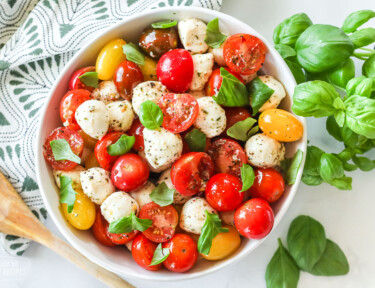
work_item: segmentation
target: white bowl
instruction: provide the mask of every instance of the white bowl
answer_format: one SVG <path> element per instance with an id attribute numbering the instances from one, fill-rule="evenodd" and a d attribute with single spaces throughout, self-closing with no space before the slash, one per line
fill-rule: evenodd
<path id="1" fill-rule="evenodd" d="M 98 36 L 79 51 L 66 66 L 52 88 L 40 121 L 37 135 L 36 160 L 36 170 L 39 187 L 45 204 L 50 215 L 60 231 L 71 244 L 75 248 L 92 261 L 105 268 L 124 277 L 156 281 L 172 281 L 190 279 L 208 274 L 228 266 L 245 257 L 251 257 L 250 253 L 260 245 L 264 239 L 260 240 L 249 240 L 243 239 L 240 248 L 228 258 L 220 261 L 213 261 L 199 260 L 194 268 L 186 273 L 173 273 L 163 269 L 157 272 L 146 271 L 135 263 L 131 255 L 124 246 L 115 248 L 104 247 L 96 241 L 90 231 L 80 231 L 70 226 L 65 219 L 60 210 L 58 191 L 53 179 L 52 171 L 43 158 L 42 146 L 46 138 L 53 129 L 62 126 L 59 116 L 59 105 L 62 97 L 68 89 L 68 81 L 73 72 L 82 67 L 95 64 L 96 57 L 103 46 L 112 39 L 120 37 L 127 41 L 137 42 L 139 36 L 144 28 L 151 23 L 164 19 L 174 19 L 179 20 L 191 17 L 195 17 L 207 22 L 217 17 L 220 19 L 220 29 L 231 34 L 240 33 L 247 33 L 255 35 L 261 39 L 268 48 L 265 62 L 263 68 L 263 72 L 274 76 L 282 82 L 288 94 L 292 95 L 296 84 L 291 72 L 276 50 L 257 32 L 246 24 L 232 17 L 222 13 L 206 9 L 193 7 L 178 7 L 172 8 L 152 10 L 130 17 L 126 18 L 105 32 Z M 275 217 L 274 228 L 279 223 L 289 207 L 296 192 L 300 181 L 304 159 L 298 174 L 296 184 L 288 187 L 280 200 L 273 205 Z M 287 144 L 287 156 L 291 156 L 300 148 L 305 154 L 306 148 L 306 127 L 304 118 L 298 117 L 304 128 L 304 135 L 300 141 Z M 290 95 L 282 103 L 283 108 L 290 111 L 291 99 Z"/>

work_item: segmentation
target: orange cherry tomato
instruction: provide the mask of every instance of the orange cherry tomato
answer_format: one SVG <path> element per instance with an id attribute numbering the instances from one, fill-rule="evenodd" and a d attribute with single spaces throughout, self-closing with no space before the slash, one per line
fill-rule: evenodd
<path id="1" fill-rule="evenodd" d="M 96 71 L 100 80 L 109 80 L 113 78 L 116 69 L 120 63 L 126 60 L 126 56 L 123 52 L 123 47 L 121 47 L 127 43 L 123 40 L 119 38 L 111 41 L 104 46 L 100 52 L 97 58 L 96 63 Z"/>

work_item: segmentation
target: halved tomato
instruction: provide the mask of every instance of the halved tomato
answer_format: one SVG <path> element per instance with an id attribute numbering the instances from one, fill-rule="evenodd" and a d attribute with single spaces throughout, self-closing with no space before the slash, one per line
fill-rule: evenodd
<path id="1" fill-rule="evenodd" d="M 112 167 L 113 165 L 120 156 L 113 156 L 109 155 L 108 150 L 108 146 L 113 144 L 117 142 L 117 140 L 125 133 L 117 132 L 111 132 L 107 134 L 100 140 L 99 140 L 95 146 L 95 150 L 94 150 L 96 158 L 100 166 L 104 169 L 109 171 Z"/>
<path id="2" fill-rule="evenodd" d="M 115 244 L 118 245 L 122 245 L 127 243 L 131 241 L 138 235 L 139 231 L 135 230 L 132 231 L 128 233 L 111 233 L 108 231 L 109 225 L 107 221 L 105 221 L 105 228 L 107 237 Z"/>
<path id="3" fill-rule="evenodd" d="M 223 80 L 221 76 L 220 75 L 220 68 L 214 69 L 207 83 L 206 89 L 205 89 L 207 97 L 208 96 L 212 96 L 217 95 L 221 87 L 222 81 Z M 244 83 L 243 79 L 241 77 L 238 73 L 234 72 L 228 68 L 226 67 L 222 67 L 225 69 L 243 83 Z"/>
<path id="4" fill-rule="evenodd" d="M 162 263 L 155 265 L 150 266 L 153 258 L 154 253 L 157 247 L 157 244 L 153 242 L 146 238 L 143 234 L 139 234 L 133 241 L 131 251 L 133 258 L 138 265 L 147 270 L 154 271 L 159 270 L 161 267 Z"/>
<path id="5" fill-rule="evenodd" d="M 108 228 L 108 224 L 106 220 L 104 218 L 101 213 L 100 208 L 97 208 L 95 221 L 92 227 L 91 228 L 94 235 L 97 240 L 102 244 L 106 246 L 115 246 L 115 245 L 108 236 L 107 234 Z"/>
<path id="6" fill-rule="evenodd" d="M 74 72 L 70 79 L 69 84 L 69 90 L 78 89 L 83 89 L 87 90 L 91 92 L 94 90 L 94 87 L 87 86 L 78 78 L 87 72 L 91 72 L 95 71 L 95 66 L 89 66 L 87 67 L 81 68 Z"/>

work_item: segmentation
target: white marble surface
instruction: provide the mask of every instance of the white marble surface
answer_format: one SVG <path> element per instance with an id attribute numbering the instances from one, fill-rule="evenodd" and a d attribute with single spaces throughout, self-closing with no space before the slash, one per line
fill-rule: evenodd
<path id="1" fill-rule="evenodd" d="M 259 287 L 265 287 L 264 275 L 266 266 L 277 246 L 276 238 L 281 237 L 284 241 L 290 223 L 295 217 L 301 214 L 306 214 L 316 218 L 325 226 L 327 235 L 341 246 L 348 258 L 350 265 L 350 273 L 342 277 L 317 277 L 301 272 L 299 287 L 308 288 L 330 288 L 375 287 L 375 226 L 374 222 L 375 184 L 374 172 L 356 172 L 351 174 L 353 178 L 353 191 L 340 191 L 327 185 L 311 187 L 302 184 L 288 212 L 280 224 L 257 250 L 246 259 L 229 268 L 203 278 L 187 282 L 156 283 L 133 281 L 134 286 L 145 288 L 212 287 L 218 288 Z M 310 16 L 314 23 L 330 23 L 338 26 L 351 11 L 362 9 L 375 9 L 375 0 L 223 0 L 223 12 L 234 16 L 247 23 L 271 40 L 273 28 L 284 19 L 298 12 L 305 12 Z M 15 269 L 22 268 L 17 277 L 11 276 L 0 268 L 0 287 L 14 288 L 19 287 L 37 288 L 44 287 L 64 288 L 89 287 L 94 288 L 105 287 L 101 283 L 65 260 L 40 245 L 33 243 L 23 257 L 1 257 L 0 262 L 14 265 Z M 323 128 L 325 124 L 324 120 L 308 119 L 308 134 L 311 142 L 327 150 L 334 149 L 337 143 L 328 136 Z M 46 225 L 52 231 L 61 236 L 52 221 L 48 219 Z M 370 24 L 375 27 L 374 19 Z"/>

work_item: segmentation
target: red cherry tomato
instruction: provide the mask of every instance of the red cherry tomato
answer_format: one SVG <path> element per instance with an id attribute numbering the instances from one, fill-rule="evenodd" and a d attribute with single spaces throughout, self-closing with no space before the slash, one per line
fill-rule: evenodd
<path id="1" fill-rule="evenodd" d="M 107 134 L 104 137 L 96 143 L 94 151 L 95 152 L 95 156 L 100 166 L 104 169 L 109 171 L 112 167 L 113 165 L 120 156 L 113 156 L 109 155 L 108 150 L 107 151 L 108 146 L 113 144 L 117 142 L 117 140 L 125 133 L 117 132 L 111 132 Z"/>
<path id="2" fill-rule="evenodd" d="M 146 162 L 142 158 L 136 154 L 129 153 L 119 157 L 117 161 L 114 164 L 111 171 L 111 177 L 112 181 L 117 188 L 125 192 L 132 191 L 146 183 L 149 177 L 149 169 Z"/>
<path id="3" fill-rule="evenodd" d="M 241 180 L 237 177 L 232 175 L 223 173 L 219 173 L 210 178 L 208 182 L 206 187 L 206 191 L 205 195 L 208 202 L 213 208 L 219 211 L 224 212 L 231 211 L 237 209 L 241 204 L 244 198 L 244 192 L 239 192 L 242 188 L 242 184 Z"/>
<path id="4" fill-rule="evenodd" d="M 187 91 L 190 87 L 192 81 L 194 70 L 193 60 L 190 54 L 187 50 L 181 49 L 173 49 L 163 55 L 160 59 L 157 65 L 157 76 L 162 83 L 164 85 L 170 90 L 177 93 L 182 93 Z"/>
<path id="5" fill-rule="evenodd" d="M 214 173 L 214 165 L 209 155 L 203 152 L 191 152 L 186 154 L 185 154 L 173 164 L 171 171 L 171 180 L 177 191 L 183 195 L 190 196 L 196 194 L 201 191 L 205 191 L 206 184 L 209 179 Z"/>
<path id="6" fill-rule="evenodd" d="M 91 99 L 90 95 L 92 94 L 89 91 L 81 89 L 75 89 L 67 92 L 63 97 L 60 103 L 60 117 L 65 127 L 73 131 L 77 131 L 81 129 L 77 122 L 75 118 L 75 113 L 77 108 L 84 102 Z"/>
<path id="7" fill-rule="evenodd" d="M 78 89 L 83 89 L 87 90 L 91 92 L 94 90 L 94 87 L 86 86 L 79 78 L 79 77 L 87 72 L 90 72 L 95 71 L 95 66 L 89 66 L 80 69 L 74 72 L 70 79 L 69 84 L 69 90 Z"/>
<path id="8" fill-rule="evenodd" d="M 135 230 L 132 231 L 128 233 L 111 233 L 108 231 L 109 225 L 110 224 L 106 221 L 105 220 L 105 226 L 107 238 L 108 237 L 114 244 L 119 245 L 123 245 L 131 241 L 138 235 L 139 231 Z"/>
<path id="9" fill-rule="evenodd" d="M 168 248 L 170 252 L 169 256 L 167 258 L 162 264 L 170 271 L 180 273 L 185 272 L 191 269 L 195 264 L 198 258 L 198 254 L 197 245 L 193 238 L 187 235 L 183 234 L 177 234 L 167 242 L 162 244 L 163 248 Z"/>
<path id="10" fill-rule="evenodd" d="M 175 232 L 175 229 L 178 223 L 178 214 L 175 208 L 171 205 L 166 206 L 162 207 L 157 204 L 153 202 L 149 202 L 142 207 L 139 214 L 139 218 L 144 219 L 152 219 L 152 225 L 147 230 L 143 231 L 144 236 L 150 240 L 159 243 L 164 242 L 172 238 Z"/>
<path id="11" fill-rule="evenodd" d="M 189 94 L 181 94 L 167 93 L 159 99 L 158 104 L 161 109 L 163 113 L 163 121 L 162 126 L 167 130 L 173 133 L 179 133 L 184 131 L 191 127 L 194 122 L 198 116 L 199 111 L 199 107 L 198 103 L 194 97 Z"/>
<path id="12" fill-rule="evenodd" d="M 149 240 L 141 233 L 133 240 L 132 247 L 131 251 L 133 258 L 138 265 L 147 270 L 154 271 L 159 270 L 161 267 L 162 263 L 156 265 L 150 266 L 154 253 L 157 247 L 157 244 L 152 242 Z"/>
<path id="13" fill-rule="evenodd" d="M 208 153 L 213 161 L 215 169 L 215 173 L 225 173 L 237 176 L 240 176 L 240 169 L 243 164 L 247 162 L 247 158 L 245 153 L 242 147 L 234 140 L 226 138 L 219 138 L 212 142 L 212 143 L 207 153 Z"/>
<path id="14" fill-rule="evenodd" d="M 227 107 L 226 106 L 225 111 L 227 122 L 226 127 L 222 134 L 221 135 L 226 137 L 230 137 L 227 134 L 227 130 L 231 127 L 238 122 L 242 121 L 250 117 L 251 117 L 250 111 L 248 109 L 241 107 Z"/>
<path id="15" fill-rule="evenodd" d="M 258 71 L 262 66 L 265 60 L 266 48 L 264 44 L 260 39 L 252 35 L 239 33 L 231 36 L 227 38 L 224 44 L 223 51 L 224 59 L 228 67 L 232 70 L 242 75 L 249 75 L 254 73 Z"/>
<path id="16" fill-rule="evenodd" d="M 272 229 L 274 222 L 274 215 L 272 209 L 268 203 L 268 202 L 258 198 L 253 198 L 244 203 L 241 207 L 237 209 L 234 216 L 235 226 L 241 235 L 247 238 L 255 239 L 259 239 L 263 238 L 269 234 Z"/>
<path id="17" fill-rule="evenodd" d="M 74 162 L 67 160 L 61 160 L 59 161 L 55 160 L 50 144 L 51 140 L 64 139 L 68 142 L 73 153 L 81 157 L 84 147 L 84 143 L 83 139 L 79 133 L 72 131 L 65 127 L 59 127 L 52 131 L 52 132 L 47 138 L 43 146 L 43 154 L 46 160 L 54 169 L 66 171 L 70 170 L 76 167 L 78 164 Z"/>
<path id="18" fill-rule="evenodd" d="M 107 233 L 108 228 L 108 224 L 107 222 L 102 215 L 100 209 L 96 209 L 96 216 L 95 221 L 92 227 L 92 231 L 96 239 L 102 244 L 106 246 L 115 246 L 115 245 L 108 236 Z"/>
<path id="19" fill-rule="evenodd" d="M 122 61 L 116 69 L 114 75 L 113 80 L 119 94 L 125 99 L 129 100 L 132 98 L 133 88 L 143 81 L 143 75 L 141 70 L 138 65 L 133 62 L 129 61 Z"/>
<path id="20" fill-rule="evenodd" d="M 249 189 L 250 197 L 255 198 L 260 198 L 270 203 L 277 201 L 281 197 L 284 192 L 285 188 L 285 182 L 281 174 L 276 170 L 272 168 L 262 169 L 263 168 L 258 168 L 254 170 L 255 176 L 254 185 Z"/>
<path id="21" fill-rule="evenodd" d="M 221 87 L 222 82 L 222 78 L 220 75 L 220 68 L 214 69 L 207 83 L 206 90 L 206 95 L 208 96 L 212 96 L 217 95 Z M 223 67 L 225 69 L 243 83 L 245 83 L 244 82 L 241 76 L 237 73 L 230 70 L 229 68 Z"/>
<path id="22" fill-rule="evenodd" d="M 139 152 L 144 150 L 144 142 L 143 133 L 144 127 L 141 123 L 139 119 L 140 118 L 138 118 L 134 120 L 131 127 L 130 128 L 127 132 L 130 136 L 134 136 L 135 138 L 135 142 L 132 148 Z"/>

